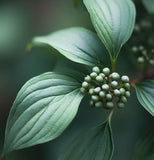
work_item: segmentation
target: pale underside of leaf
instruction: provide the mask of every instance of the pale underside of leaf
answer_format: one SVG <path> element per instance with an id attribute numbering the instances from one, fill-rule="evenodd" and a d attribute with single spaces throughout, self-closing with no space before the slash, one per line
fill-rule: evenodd
<path id="1" fill-rule="evenodd" d="M 74 79 L 68 76 L 51 72 L 43 74 L 32 79 L 27 82 L 22 88 L 18 94 L 11 110 L 8 120 L 6 130 L 4 150 L 5 153 L 15 150 L 32 146 L 38 144 L 46 142 L 55 138 L 59 136 L 70 123 L 76 115 L 79 105 L 83 96 L 79 91 L 80 83 Z"/>

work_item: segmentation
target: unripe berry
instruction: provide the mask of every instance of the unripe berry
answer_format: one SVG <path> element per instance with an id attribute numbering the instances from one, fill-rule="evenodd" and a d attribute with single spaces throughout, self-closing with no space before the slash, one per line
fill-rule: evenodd
<path id="1" fill-rule="evenodd" d="M 145 61 L 143 57 L 138 57 L 137 61 L 139 62 L 137 63 L 144 63 Z"/>
<path id="2" fill-rule="evenodd" d="M 121 93 L 120 92 L 118 89 L 115 89 L 113 93 L 114 93 L 115 96 L 120 96 Z"/>
<path id="3" fill-rule="evenodd" d="M 95 103 L 95 107 L 98 108 L 103 107 L 103 103 L 100 101 L 99 101 Z"/>
<path id="4" fill-rule="evenodd" d="M 144 47 L 143 46 L 139 46 L 139 50 L 142 51 L 144 50 Z"/>
<path id="5" fill-rule="evenodd" d="M 93 96 L 91 97 L 94 102 L 97 102 L 99 100 L 99 96 L 95 95 L 91 95 Z"/>
<path id="6" fill-rule="evenodd" d="M 125 104 L 121 102 L 120 101 L 117 105 L 118 108 L 121 109 L 125 107 Z"/>
<path id="7" fill-rule="evenodd" d="M 125 95 L 128 99 L 130 96 L 130 91 L 126 91 L 125 94 Z"/>
<path id="8" fill-rule="evenodd" d="M 94 94 L 94 88 L 90 88 L 89 90 L 89 94 L 92 95 Z"/>
<path id="9" fill-rule="evenodd" d="M 106 105 L 106 107 L 110 109 L 114 107 L 114 103 L 112 102 L 107 102 Z"/>
<path id="10" fill-rule="evenodd" d="M 154 65 L 154 60 L 152 59 L 150 59 L 149 62 L 151 65 Z"/>
<path id="11" fill-rule="evenodd" d="M 98 75 L 101 76 L 103 79 L 105 76 L 105 74 L 101 73 Z"/>
<path id="12" fill-rule="evenodd" d="M 88 75 L 87 75 L 84 80 L 87 82 L 91 82 L 91 77 Z"/>
<path id="13" fill-rule="evenodd" d="M 127 102 L 127 98 L 124 96 L 123 95 L 120 99 L 120 102 L 126 103 Z"/>
<path id="14" fill-rule="evenodd" d="M 83 88 L 88 88 L 89 84 L 87 82 L 83 82 L 82 85 Z"/>
<path id="15" fill-rule="evenodd" d="M 103 86 L 102 84 L 102 88 L 104 91 L 108 91 L 109 89 L 109 85 L 105 84 Z"/>
<path id="16" fill-rule="evenodd" d="M 118 82 L 116 81 L 112 81 L 111 83 L 111 87 L 114 88 L 116 88 L 118 86 Z"/>
<path id="17" fill-rule="evenodd" d="M 81 93 L 85 94 L 86 93 L 86 89 L 82 87 L 81 86 L 80 91 Z"/>
<path id="18" fill-rule="evenodd" d="M 90 100 L 90 102 L 89 103 L 91 107 L 94 105 L 94 101 Z"/>
<path id="19" fill-rule="evenodd" d="M 99 94 L 99 95 L 101 98 L 105 98 L 105 92 L 104 91 L 100 91 Z"/>
<path id="20" fill-rule="evenodd" d="M 101 90 L 101 88 L 100 87 L 96 87 L 94 90 L 94 91 L 97 95 Z"/>
<path id="21" fill-rule="evenodd" d="M 128 83 L 124 83 L 124 87 L 126 90 L 130 90 L 130 84 Z"/>
<path id="22" fill-rule="evenodd" d="M 108 100 L 112 100 L 112 95 L 110 94 L 106 94 L 106 99 Z"/>
<path id="23" fill-rule="evenodd" d="M 145 57 L 147 55 L 147 51 L 145 50 L 143 50 L 142 53 Z"/>
<path id="24" fill-rule="evenodd" d="M 132 47 L 132 52 L 136 53 L 137 51 L 138 53 L 138 48 L 135 46 Z"/>
<path id="25" fill-rule="evenodd" d="M 97 76 L 96 79 L 96 81 L 100 83 L 103 82 L 103 78 L 101 76 Z"/>
<path id="26" fill-rule="evenodd" d="M 91 78 L 95 79 L 97 77 L 97 73 L 96 72 L 92 72 L 90 75 Z"/>
<path id="27" fill-rule="evenodd" d="M 122 82 L 128 83 L 129 81 L 129 77 L 125 75 L 121 77 Z"/>
<path id="28" fill-rule="evenodd" d="M 106 68 L 103 69 L 103 73 L 106 75 L 109 75 L 110 73 L 110 69 L 106 67 Z"/>
<path id="29" fill-rule="evenodd" d="M 92 71 L 98 74 L 100 73 L 100 69 L 98 67 L 94 67 L 93 66 Z"/>
<path id="30" fill-rule="evenodd" d="M 124 88 L 120 88 L 119 90 L 121 95 L 125 95 L 125 89 Z"/>
<path id="31" fill-rule="evenodd" d="M 115 80 L 119 80 L 120 79 L 120 75 L 118 73 L 114 72 L 111 74 L 111 78 Z"/>

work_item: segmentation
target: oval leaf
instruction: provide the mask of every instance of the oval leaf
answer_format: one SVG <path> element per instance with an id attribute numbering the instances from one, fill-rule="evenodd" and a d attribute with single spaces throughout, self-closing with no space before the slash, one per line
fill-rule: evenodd
<path id="1" fill-rule="evenodd" d="M 89 12 L 91 17 L 92 22 L 101 40 L 106 47 L 109 53 L 112 57 L 112 58 L 116 58 L 120 50 L 123 45 L 130 37 L 132 33 L 134 27 L 135 21 L 136 12 L 135 9 L 133 2 L 130 0 L 84 0 L 85 5 Z"/>
<path id="2" fill-rule="evenodd" d="M 77 113 L 78 107 L 83 96 L 79 91 L 80 83 L 74 79 L 70 77 L 65 75 L 52 72 L 46 73 L 31 79 L 22 87 L 17 96 L 10 113 L 7 123 L 5 138 L 4 151 L 5 154 L 11 151 L 28 147 L 49 141 L 59 136 L 70 123 L 73 119 Z"/>
<path id="3" fill-rule="evenodd" d="M 110 123 L 111 122 L 107 121 L 105 123 L 95 128 L 83 133 L 79 136 L 74 139 L 70 144 L 66 150 L 60 157 L 58 160 L 109 160 L 112 158 L 113 150 L 114 150 L 112 136 L 111 128 Z"/>
<path id="4" fill-rule="evenodd" d="M 136 84 L 135 87 L 138 99 L 142 106 L 153 116 L 154 116 L 154 80 L 149 80 L 139 83 Z"/>
<path id="5" fill-rule="evenodd" d="M 101 43 L 101 42 L 95 33 L 81 27 L 75 27 L 73 28 L 66 29 L 59 31 L 58 31 L 46 36 L 37 37 L 33 39 L 33 45 L 40 45 L 45 44 L 51 47 L 52 47 L 58 51 L 63 55 L 72 61 L 77 62 L 79 63 L 93 66 L 94 65 L 102 64 L 104 59 L 103 55 L 107 53 L 106 49 L 105 48 Z"/>

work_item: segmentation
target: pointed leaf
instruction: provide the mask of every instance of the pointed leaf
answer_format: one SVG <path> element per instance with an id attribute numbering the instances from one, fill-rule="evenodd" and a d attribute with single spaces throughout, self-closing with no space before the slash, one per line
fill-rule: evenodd
<path id="1" fill-rule="evenodd" d="M 112 56 L 114 59 L 117 56 L 121 48 L 126 42 L 130 37 L 132 33 L 134 27 L 135 19 L 136 14 L 134 5 L 132 1 L 130 0 L 84 0 L 85 5 L 89 12 L 91 17 L 92 22 L 101 40 L 106 47 L 108 51 Z"/>
<path id="2" fill-rule="evenodd" d="M 6 130 L 4 149 L 5 154 L 11 151 L 28 147 L 49 141 L 59 136 L 70 123 L 73 119 L 77 113 L 78 107 L 83 96 L 79 91 L 80 83 L 74 79 L 68 76 L 62 74 L 51 72 L 46 73 L 31 79 L 22 87 L 17 96 L 14 103 L 8 118 Z"/>
<path id="3" fill-rule="evenodd" d="M 141 139 L 139 141 L 136 146 L 135 151 L 134 157 L 133 160 L 154 160 L 154 132 L 151 132 L 149 133 Z"/>
<path id="4" fill-rule="evenodd" d="M 136 91 L 138 99 L 142 106 L 153 116 L 154 116 L 154 80 L 146 80 L 148 81 L 144 81 L 140 83 L 137 83 L 135 86 Z"/>
<path id="5" fill-rule="evenodd" d="M 105 48 L 101 43 L 101 42 L 95 33 L 81 27 L 75 27 L 73 28 L 66 29 L 59 31 L 58 31 L 46 36 L 42 36 L 34 38 L 33 41 L 34 46 L 36 45 L 40 45 L 45 44 L 48 46 L 53 48 L 60 52 L 60 53 L 72 61 L 79 63 L 93 66 L 98 64 L 103 63 L 104 58 L 103 55 L 107 52 Z"/>
<path id="6" fill-rule="evenodd" d="M 105 123 L 93 129 L 86 131 L 88 132 L 83 133 L 79 136 L 74 139 L 70 144 L 64 153 L 60 156 L 59 160 L 111 160 L 113 152 L 113 144 L 111 128 L 110 123 L 111 122 L 107 121 Z"/>

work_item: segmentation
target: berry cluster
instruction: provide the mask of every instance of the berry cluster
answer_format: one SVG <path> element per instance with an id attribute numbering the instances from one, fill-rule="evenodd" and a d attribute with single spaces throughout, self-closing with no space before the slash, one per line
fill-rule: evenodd
<path id="1" fill-rule="evenodd" d="M 132 52 L 135 53 L 135 54 L 137 58 L 137 62 L 140 64 L 144 64 L 143 63 L 147 62 L 152 65 L 154 65 L 154 49 L 152 49 L 148 52 L 145 48 L 144 46 L 138 46 L 140 47 L 134 46 L 132 48 Z"/>
<path id="2" fill-rule="evenodd" d="M 96 108 L 103 107 L 107 109 L 113 109 L 116 104 L 118 108 L 124 108 L 128 98 L 130 97 L 130 87 L 129 80 L 128 76 L 121 76 L 117 73 L 116 72 L 110 73 L 110 69 L 108 68 L 107 67 L 102 70 L 102 73 L 98 67 L 93 67 L 92 69 L 92 73 L 91 73 L 84 78 L 84 82 L 82 84 L 80 91 L 85 94 L 89 94 L 91 96 L 90 105 L 91 106 L 98 107 Z"/>

